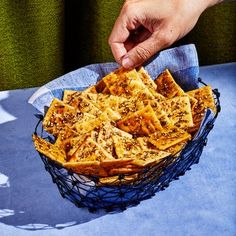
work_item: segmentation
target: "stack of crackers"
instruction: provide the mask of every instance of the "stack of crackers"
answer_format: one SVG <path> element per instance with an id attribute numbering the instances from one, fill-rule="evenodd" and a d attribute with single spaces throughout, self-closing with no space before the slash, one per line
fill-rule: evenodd
<path id="1" fill-rule="evenodd" d="M 43 128 L 49 133 L 55 137 L 55 142 L 51 143 L 34 134 L 33 138 L 36 149 L 50 159 L 71 171 L 80 174 L 98 176 L 105 182 L 111 177 L 115 178 L 122 174 L 135 174 L 147 167 L 155 165 L 165 158 L 170 157 L 176 158 L 180 152 L 197 131 L 204 116 L 205 110 L 209 108 L 216 112 L 211 86 L 206 86 L 185 93 L 175 81 L 167 68 L 154 81 L 143 67 L 131 70 L 126 70 L 121 67 L 104 77 L 95 85 L 90 87 L 83 91 L 77 91 L 65 90 L 62 100 L 55 98 L 52 102 L 43 120 Z"/>

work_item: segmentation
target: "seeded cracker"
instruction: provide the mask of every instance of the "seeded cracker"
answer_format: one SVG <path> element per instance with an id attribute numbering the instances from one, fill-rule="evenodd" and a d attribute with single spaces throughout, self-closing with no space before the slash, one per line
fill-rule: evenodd
<path id="1" fill-rule="evenodd" d="M 85 161 L 83 162 L 70 162 L 64 163 L 64 167 L 69 170 L 73 172 L 78 174 L 89 175 L 94 175 L 102 177 L 104 177 L 108 176 L 108 174 L 100 165 L 99 161 Z"/>
<path id="2" fill-rule="evenodd" d="M 83 94 L 79 93 L 78 95 L 77 93 L 75 97 L 74 95 L 68 103 L 69 105 L 74 107 L 74 108 L 79 110 L 79 111 L 84 113 L 88 113 L 92 115 L 96 116 L 100 114 L 101 114 L 101 110 L 100 110 L 87 99 Z"/>
<path id="3" fill-rule="evenodd" d="M 99 93 L 100 94 L 96 94 L 96 98 L 94 95 L 93 100 L 90 101 L 101 110 L 103 111 L 107 108 L 110 108 L 114 110 L 115 111 L 117 111 L 119 102 L 125 99 L 114 95 L 109 94 L 105 94 Z M 87 96 L 91 96 L 93 94 L 88 93 Z"/>
<path id="4" fill-rule="evenodd" d="M 164 127 L 168 125 L 173 124 L 173 123 L 170 118 L 169 118 L 167 113 L 165 109 L 163 108 L 163 104 L 165 104 L 165 102 L 164 101 L 160 102 L 157 101 L 159 100 L 146 100 L 142 103 L 146 105 L 150 104 L 152 108 L 160 122 L 161 126 Z"/>
<path id="5" fill-rule="evenodd" d="M 69 162 L 84 161 L 101 161 L 107 159 L 115 159 L 107 152 L 96 142 L 91 138 L 89 137 L 85 139 L 85 140 L 78 148 L 74 153 L 69 161 Z"/>
<path id="6" fill-rule="evenodd" d="M 113 136 L 118 136 L 123 137 L 132 138 L 132 135 L 117 128 L 110 124 L 110 122 L 103 122 L 100 126 L 96 128 L 98 134 L 97 135 L 97 143 L 115 158 L 117 157 L 114 149 L 114 145 Z"/>
<path id="7" fill-rule="evenodd" d="M 190 140 L 191 139 L 191 135 L 185 131 L 176 127 L 177 126 L 170 126 L 166 128 L 165 128 L 161 131 L 156 132 L 150 135 L 149 142 L 150 142 L 154 145 L 160 150 L 165 150 L 181 142 Z"/>
<path id="8" fill-rule="evenodd" d="M 67 104 L 69 104 L 69 103 L 73 97 L 78 96 L 82 93 L 80 91 L 68 90 L 64 90 L 63 97 L 62 101 Z"/>
<path id="9" fill-rule="evenodd" d="M 145 107 L 144 102 L 136 97 L 132 98 L 126 99 L 123 98 L 119 100 L 118 106 L 117 110 L 122 117 L 124 117 L 144 108 Z M 145 104 L 148 105 L 148 104 L 149 103 Z"/>
<path id="10" fill-rule="evenodd" d="M 53 161 L 57 162 L 57 163 L 61 164 L 65 163 L 66 159 L 66 155 L 64 151 L 53 144 L 50 143 L 41 138 L 36 135 L 33 135 L 33 139 L 36 150 L 43 154 L 49 158 Z"/>
<path id="11" fill-rule="evenodd" d="M 168 99 L 161 104 L 166 113 L 170 120 L 172 124 L 178 127 L 186 130 L 187 129 L 193 126 L 193 121 L 191 109 L 190 101 L 188 96 L 186 95 L 182 96 L 180 96 L 169 99 Z"/>
<path id="12" fill-rule="evenodd" d="M 60 131 L 64 129 L 65 124 L 66 124 L 71 127 L 76 122 L 81 119 L 84 115 L 73 107 L 66 104 L 56 98 L 54 98 L 46 114 L 43 121 L 43 126 L 45 130 L 56 137 L 57 137 Z"/>
<path id="13" fill-rule="evenodd" d="M 209 85 L 207 86 L 202 87 L 198 89 L 197 89 L 187 92 L 187 94 L 193 97 L 197 100 L 197 104 L 193 107 L 192 112 L 193 116 L 193 120 L 194 126 L 190 129 L 188 130 L 191 132 L 197 131 L 204 116 L 205 112 L 206 109 L 209 108 L 215 113 L 216 113 L 216 107 L 215 105 L 211 87 Z"/>
<path id="14" fill-rule="evenodd" d="M 165 100 L 165 97 L 159 93 L 157 91 L 157 86 L 153 79 L 150 77 L 146 70 L 142 67 L 139 67 L 137 71 L 140 78 L 144 84 L 155 98 L 157 102 L 158 101 L 162 101 Z"/>
<path id="15" fill-rule="evenodd" d="M 121 68 L 111 73 L 103 78 L 103 80 L 109 90 L 111 94 L 119 96 L 128 97 L 135 96 L 139 96 L 143 98 L 154 98 L 154 97 L 142 81 L 139 76 L 136 70 L 134 69 L 129 71 L 125 70 Z"/>
<path id="16" fill-rule="evenodd" d="M 157 130 L 161 130 L 162 128 L 160 122 L 155 113 L 150 105 L 148 105 L 141 110 L 140 110 L 124 118 L 117 122 L 118 127 L 126 132 L 138 135 L 148 135 L 156 131 Z"/>
<path id="17" fill-rule="evenodd" d="M 157 91 L 165 97 L 168 98 L 174 98 L 174 97 L 186 95 L 186 94 L 180 86 L 176 83 L 169 70 L 167 68 L 165 71 L 161 73 L 161 74 L 155 81 L 155 82 L 157 85 Z M 194 106 L 196 103 L 197 102 L 195 98 L 187 94 L 187 96 L 189 96 L 191 107 L 195 107 Z"/>

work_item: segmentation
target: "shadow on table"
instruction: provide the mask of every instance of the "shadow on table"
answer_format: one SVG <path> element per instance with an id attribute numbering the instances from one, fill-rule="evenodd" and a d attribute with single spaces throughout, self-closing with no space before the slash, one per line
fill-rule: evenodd
<path id="1" fill-rule="evenodd" d="M 44 166 L 38 154 L 34 149 L 31 137 L 37 121 L 34 117 L 35 110 L 31 105 L 27 104 L 27 100 L 34 90 L 30 89 L 25 91 L 10 91 L 4 99 L 0 100 L 1 109 L 15 117 L 17 119 L 0 124 L 0 214 L 0 222 L 9 225 L 28 230 L 35 230 L 53 228 L 60 229 L 90 221 L 107 214 L 103 210 L 96 213 L 91 213 L 86 209 L 77 208 L 71 203 L 61 197 L 56 185 L 52 183 L 50 175 L 44 170 Z"/>

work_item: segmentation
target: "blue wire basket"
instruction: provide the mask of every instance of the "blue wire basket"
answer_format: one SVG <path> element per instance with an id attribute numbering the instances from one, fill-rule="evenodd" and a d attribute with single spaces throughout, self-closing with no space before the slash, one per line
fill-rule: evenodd
<path id="1" fill-rule="evenodd" d="M 108 184 L 101 182 L 100 176 L 84 175 L 73 173 L 52 161 L 43 154 L 39 153 L 42 160 L 45 166 L 46 171 L 50 173 L 52 180 L 57 186 L 62 197 L 67 199 L 73 203 L 78 207 L 86 207 L 91 213 L 99 209 L 104 209 L 109 212 L 120 210 L 124 210 L 128 207 L 137 205 L 143 200 L 152 197 L 159 191 L 161 191 L 168 187 L 171 181 L 179 179 L 179 177 L 184 175 L 187 170 L 190 170 L 192 165 L 198 163 L 204 147 L 207 143 L 207 137 L 212 128 L 220 110 L 220 94 L 216 88 L 213 92 L 215 100 L 216 110 L 216 114 L 209 119 L 204 119 L 200 128 L 200 129 L 193 140 L 189 141 L 185 147 L 178 156 L 170 156 L 153 166 L 148 167 L 136 173 L 134 178 L 134 174 L 120 174 L 113 181 Z M 40 119 L 35 129 L 35 133 L 38 133 L 38 130 L 42 122 L 42 115 L 35 115 Z M 41 127 L 41 137 L 45 137 L 46 134 Z M 199 82 L 205 85 L 200 78 L 199 78 Z M 209 109 L 206 113 L 212 113 Z"/>

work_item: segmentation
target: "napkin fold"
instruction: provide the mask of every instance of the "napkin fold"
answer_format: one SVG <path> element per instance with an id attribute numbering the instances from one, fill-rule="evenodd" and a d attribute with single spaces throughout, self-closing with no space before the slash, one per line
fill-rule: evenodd
<path id="1" fill-rule="evenodd" d="M 194 89 L 198 87 L 198 82 L 199 68 L 197 52 L 194 44 L 190 44 L 161 51 L 157 54 L 149 61 L 144 65 L 144 67 L 150 75 L 152 79 L 156 79 L 158 75 L 162 73 L 165 69 L 169 69 L 178 84 L 186 91 Z M 83 67 L 71 72 L 64 75 L 56 79 L 51 81 L 38 89 L 30 98 L 28 102 L 34 106 L 39 112 L 44 113 L 44 107 L 49 106 L 54 97 L 61 99 L 65 89 L 76 90 L 80 91 L 90 86 L 95 84 L 103 77 L 114 70 L 120 66 L 116 63 L 100 63 L 98 64 L 93 64 Z"/>

